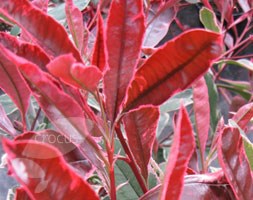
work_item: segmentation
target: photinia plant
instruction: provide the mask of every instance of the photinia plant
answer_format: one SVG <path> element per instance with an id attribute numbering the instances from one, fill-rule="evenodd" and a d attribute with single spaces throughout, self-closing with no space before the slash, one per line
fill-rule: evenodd
<path id="1" fill-rule="evenodd" d="M 144 200 L 161 199 L 249 199 L 253 198 L 252 165 L 252 145 L 244 131 L 253 114 L 252 104 L 248 104 L 240 109 L 226 125 L 223 120 L 219 119 L 215 109 L 212 95 L 217 95 L 216 88 L 212 78 L 213 64 L 227 63 L 227 57 L 232 51 L 226 50 L 225 35 L 220 29 L 223 25 L 223 19 L 235 24 L 223 11 L 221 23 L 217 25 L 208 0 L 202 2 L 210 9 L 202 11 L 201 19 L 206 29 L 196 28 L 187 30 L 158 47 L 159 42 L 163 39 L 173 20 L 178 21 L 176 15 L 178 10 L 189 3 L 178 1 L 117 0 L 107 1 L 86 1 L 81 2 L 69 0 L 52 8 L 51 2 L 40 0 L 0 0 L 0 20 L 20 30 L 16 36 L 4 32 L 0 32 L 0 87 L 14 103 L 19 112 L 20 119 L 13 120 L 4 105 L 0 105 L 0 125 L 2 146 L 7 156 L 3 158 L 11 175 L 21 184 L 15 191 L 15 199 L 77 199 L 113 199 L 140 199 Z M 163 134 L 165 130 L 172 136 L 172 140 L 164 139 Z M 211 162 L 218 158 L 219 166 L 213 167 Z M 212 22 L 210 28 L 206 22 L 206 18 Z M 238 44 L 243 38 L 236 36 Z M 168 132 L 168 122 L 173 129 Z M 168 155 L 159 156 L 160 151 Z M 189 90 L 192 96 L 187 98 Z"/>

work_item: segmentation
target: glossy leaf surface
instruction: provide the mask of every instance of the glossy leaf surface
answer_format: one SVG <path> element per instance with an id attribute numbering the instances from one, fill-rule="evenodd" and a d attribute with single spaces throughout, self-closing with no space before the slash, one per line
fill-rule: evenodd
<path id="1" fill-rule="evenodd" d="M 80 200 L 84 198 L 93 200 L 99 199 L 95 192 L 91 188 L 87 182 L 77 175 L 72 171 L 64 160 L 59 152 L 54 148 L 48 145 L 41 143 L 30 141 L 19 141 L 13 142 L 8 140 L 4 140 L 3 145 L 4 149 L 8 156 L 8 165 L 9 169 L 12 174 L 25 189 L 29 195 L 33 199 L 40 199 L 49 200 L 53 199 L 57 200 L 68 199 L 73 199 Z"/>
<path id="2" fill-rule="evenodd" d="M 106 109 L 108 117 L 113 122 L 117 116 L 120 106 L 125 96 L 126 91 L 135 69 L 137 65 L 138 57 L 139 59 L 143 35 L 144 35 L 144 21 L 142 0 L 113 0 L 111 6 L 109 15 L 107 23 L 106 40 L 106 44 L 108 55 L 108 64 L 109 68 L 104 77 L 104 87 L 106 99 Z"/>
<path id="3" fill-rule="evenodd" d="M 48 54 L 54 57 L 58 56 L 62 54 L 72 53 L 76 60 L 80 62 L 82 60 L 79 53 L 71 41 L 68 37 L 68 35 L 63 26 L 57 23 L 54 19 L 35 7 L 29 1 L 23 0 L 11 0 L 7 1 L 2 1 L 0 11 L 1 10 L 16 21 L 18 25 L 27 31 L 32 37 L 35 42 L 39 44 L 39 46 L 43 48 Z"/>
<path id="4" fill-rule="evenodd" d="M 248 123 L 249 123 L 253 116 L 253 103 L 248 103 L 250 104 L 247 104 L 241 107 L 236 113 L 233 117 L 232 119 L 239 125 L 241 129 L 245 129 Z"/>
<path id="5" fill-rule="evenodd" d="M 190 199 L 199 200 L 204 200 L 202 199 L 208 200 L 210 199 L 215 200 L 234 200 L 236 199 L 230 186 L 216 174 L 199 174 L 195 175 L 190 175 L 185 177 L 185 182 L 184 186 L 180 200 L 192 200 Z M 159 199 L 159 193 L 161 189 L 161 185 L 159 185 L 154 188 L 150 190 L 139 199 L 142 200 L 155 200 Z"/>
<path id="6" fill-rule="evenodd" d="M 102 168 L 100 160 L 97 157 L 96 153 L 100 153 L 99 147 L 89 134 L 86 128 L 85 120 L 82 109 L 72 98 L 59 89 L 53 80 L 49 75 L 42 71 L 35 65 L 21 59 L 11 54 L 9 55 L 12 56 L 12 61 L 16 63 L 21 71 L 35 98 L 38 102 L 42 109 L 53 124 L 59 129 L 61 133 L 76 145 L 80 148 L 80 150 L 87 158 L 91 160 L 94 165 L 99 168 Z"/>
<path id="7" fill-rule="evenodd" d="M 156 134 L 156 130 L 158 122 L 159 117 L 159 113 L 158 108 L 154 107 L 145 107 L 138 110 L 127 113 L 123 118 L 126 134 L 128 141 L 130 149 L 141 171 L 141 174 L 147 182 L 148 174 L 148 165 L 152 152 L 152 148 Z"/>
<path id="8" fill-rule="evenodd" d="M 9 34 L 2 32 L 0 34 L 0 42 L 4 47 L 13 52 L 15 52 L 16 55 L 24 58 L 34 63 L 40 67 L 41 69 L 46 70 L 45 66 L 50 62 L 50 60 L 48 56 L 37 46 L 32 44 L 19 41 L 16 37 L 12 36 Z"/>
<path id="9" fill-rule="evenodd" d="M 94 46 L 94 50 L 93 50 L 91 63 L 96 66 L 102 71 L 104 71 L 106 66 L 106 61 L 105 44 L 105 37 L 104 28 L 103 19 L 101 14 L 99 10 L 98 14 L 97 25 L 97 33 L 95 42 Z"/>
<path id="10" fill-rule="evenodd" d="M 163 183 L 160 195 L 160 199 L 163 200 L 169 199 L 174 200 L 180 199 L 181 194 L 183 189 L 184 181 L 184 176 L 187 169 L 188 163 L 194 150 L 195 144 L 193 132 L 189 118 L 186 109 L 183 107 L 181 107 L 177 121 L 176 127 L 175 127 L 173 143 L 170 152 L 171 152 L 168 159 Z"/>
<path id="11" fill-rule="evenodd" d="M 205 150 L 206 144 L 208 137 L 209 128 L 210 120 L 210 108 L 209 101 L 208 90 L 204 77 L 203 77 L 196 81 L 193 85 L 193 99 L 194 103 L 193 106 L 195 114 L 195 119 L 197 135 L 198 140 L 199 148 L 201 152 L 202 162 L 204 161 L 205 155 Z"/>
<path id="12" fill-rule="evenodd" d="M 151 48 L 154 47 L 164 38 L 167 33 L 170 26 L 170 25 L 175 18 L 176 14 L 176 12 L 174 8 L 170 8 L 164 9 L 161 11 L 160 10 L 162 6 L 160 5 L 163 3 L 153 3 L 148 14 L 148 18 L 147 19 L 148 23 L 148 27 L 146 28 L 144 40 L 143 45 L 146 49 L 147 47 Z"/>
<path id="13" fill-rule="evenodd" d="M 228 127 L 230 128 L 225 128 L 223 133 L 221 134 L 218 147 L 218 156 L 220 164 L 229 183 L 237 199 L 245 199 L 245 200 L 253 198 L 253 183 L 252 174 L 243 146 L 242 137 L 241 137 L 238 129 Z"/>
<path id="14" fill-rule="evenodd" d="M 180 91 L 186 88 L 195 80 L 205 73 L 211 65 L 214 60 L 221 54 L 221 48 L 222 38 L 219 34 L 199 29 L 191 30 L 184 33 L 167 43 L 156 51 L 137 71 L 131 84 L 127 94 L 128 98 L 124 106 L 124 112 L 146 104 L 159 105 L 164 102 L 175 93 Z"/>
<path id="15" fill-rule="evenodd" d="M 4 92 L 8 94 L 19 109 L 21 113 L 22 119 L 25 126 L 25 115 L 28 108 L 28 103 L 30 95 L 30 92 L 23 78 L 17 68 L 16 64 L 11 61 L 13 60 L 6 55 L 4 47 L 0 44 L 0 77 L 1 81 L 0 82 L 0 86 L 4 91 Z"/>

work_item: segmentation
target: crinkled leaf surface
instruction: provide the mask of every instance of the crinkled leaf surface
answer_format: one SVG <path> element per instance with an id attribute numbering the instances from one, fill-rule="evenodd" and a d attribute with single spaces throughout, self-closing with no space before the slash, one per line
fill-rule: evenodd
<path id="1" fill-rule="evenodd" d="M 94 200 L 99 199 L 97 195 L 91 188 L 87 182 L 77 175 L 72 171 L 64 160 L 59 152 L 54 148 L 46 144 L 36 142 L 32 141 L 18 141 L 14 142 L 7 140 L 3 140 L 3 146 L 8 156 L 8 164 L 10 172 L 26 190 L 32 199 L 38 199 L 49 200 L 53 199 L 58 200 L 73 199 L 80 200 L 85 198 L 86 199 Z"/>
<path id="2" fill-rule="evenodd" d="M 48 64 L 47 67 L 50 73 L 57 77 L 61 78 L 62 81 L 68 84 L 72 85 L 76 87 L 85 89 L 91 92 L 95 90 L 97 86 L 99 81 L 102 77 L 102 74 L 98 68 L 94 66 L 85 66 L 81 63 L 76 63 L 76 61 L 74 57 L 70 54 L 65 54 L 67 55 L 63 55 L 59 56 Z"/>
<path id="3" fill-rule="evenodd" d="M 20 27 L 26 30 L 32 37 L 35 42 L 39 44 L 39 46 L 43 48 L 48 54 L 54 57 L 58 56 L 62 54 L 72 53 L 77 61 L 82 61 L 81 57 L 77 49 L 75 48 L 63 26 L 58 23 L 51 17 L 42 11 L 38 9 L 26 0 L 10 0 L 6 1 L 1 2 L 0 12 L 4 12 L 10 17 L 14 19 Z"/>
<path id="4" fill-rule="evenodd" d="M 252 174 L 243 146 L 242 137 L 241 137 L 238 129 L 229 127 L 224 129 L 223 133 L 221 134 L 218 147 L 218 156 L 220 164 L 223 170 L 227 180 L 229 183 L 237 199 L 245 199 L 245 200 L 253 198 L 253 183 Z"/>
<path id="5" fill-rule="evenodd" d="M 222 36 L 216 33 L 211 32 L 199 29 L 195 29 L 186 32 L 173 39 L 161 47 L 150 57 L 147 60 L 137 71 L 132 82 L 131 83 L 127 95 L 127 100 L 124 106 L 124 112 L 146 104 L 159 105 L 164 102 L 175 93 L 187 88 L 194 80 L 198 78 L 206 72 L 216 58 L 220 55 L 221 51 Z"/>
<path id="6" fill-rule="evenodd" d="M 125 96 L 126 91 L 135 69 L 137 65 L 140 54 L 142 40 L 144 33 L 144 20 L 142 0 L 113 0 L 111 6 L 107 23 L 106 38 L 106 44 L 108 55 L 108 64 L 109 68 L 104 77 L 104 89 L 106 100 L 106 109 L 109 120 L 114 121 L 118 114 L 119 108 Z"/>
<path id="7" fill-rule="evenodd" d="M 156 129 L 158 124 L 159 114 L 158 108 L 154 107 L 145 107 L 138 110 L 133 111 L 126 114 L 123 119 L 126 133 L 130 149 L 141 171 L 141 174 L 147 182 L 148 174 L 148 165 L 152 152 L 152 148 L 156 134 Z"/>
<path id="8" fill-rule="evenodd" d="M 187 169 L 188 163 L 194 150 L 195 146 L 195 142 L 192 128 L 190 120 L 187 113 L 186 109 L 182 106 L 180 110 L 175 129 L 173 142 L 168 160 L 162 187 L 160 194 L 160 199 L 163 200 L 168 200 L 166 199 L 175 200 L 180 199 L 181 194 L 183 189 L 184 181 L 184 176 Z"/>

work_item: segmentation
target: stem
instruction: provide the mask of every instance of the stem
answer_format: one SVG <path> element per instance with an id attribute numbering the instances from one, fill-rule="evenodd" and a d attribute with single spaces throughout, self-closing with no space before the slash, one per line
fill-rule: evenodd
<path id="1" fill-rule="evenodd" d="M 33 131 L 35 127 L 37 121 L 41 112 L 41 108 L 39 108 L 34 119 L 30 129 L 30 131 Z"/>
<path id="2" fill-rule="evenodd" d="M 99 93 L 98 89 L 95 94 L 95 98 L 96 98 L 100 105 L 101 113 L 103 120 L 103 127 L 105 131 L 105 133 L 103 133 L 104 142 L 105 142 L 108 159 L 108 161 L 107 170 L 109 174 L 110 180 L 110 194 L 111 200 L 116 200 L 116 186 L 114 168 L 114 161 L 115 163 L 114 156 L 114 134 L 113 129 L 110 128 L 107 121 L 106 114 L 104 108 L 103 100 L 99 94 Z"/>
<path id="3" fill-rule="evenodd" d="M 135 161 L 132 153 L 129 148 L 127 143 L 126 142 L 120 129 L 118 126 L 115 126 L 115 129 L 118 137 L 125 152 L 129 158 L 130 160 L 129 165 L 131 168 L 144 194 L 145 193 L 148 191 L 146 184 L 143 179 L 138 169 L 137 165 Z"/>
<path id="4" fill-rule="evenodd" d="M 115 181 L 114 166 L 114 146 L 112 146 L 106 142 L 106 147 L 108 156 L 109 164 L 109 169 L 108 169 L 110 180 L 110 194 L 111 200 L 116 200 L 116 185 Z"/>
<path id="5" fill-rule="evenodd" d="M 156 174 L 158 174 L 159 179 L 160 183 L 164 180 L 164 174 L 160 167 L 159 166 L 153 158 L 151 156 L 150 163 L 154 170 Z"/>

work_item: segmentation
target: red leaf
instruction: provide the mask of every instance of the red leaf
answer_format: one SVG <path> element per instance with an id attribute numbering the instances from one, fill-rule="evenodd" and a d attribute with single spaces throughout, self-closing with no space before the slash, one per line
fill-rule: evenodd
<path id="1" fill-rule="evenodd" d="M 161 4 L 163 5 L 163 3 L 156 3 L 152 3 L 148 15 L 148 27 L 146 28 L 144 40 L 143 45 L 146 48 L 150 48 L 154 47 L 164 38 L 167 33 L 170 26 L 176 15 L 175 9 L 170 7 L 166 9 L 161 9 Z"/>
<path id="2" fill-rule="evenodd" d="M 96 39 L 92 56 L 92 62 L 91 60 L 92 65 L 94 65 L 98 67 L 101 71 L 104 71 L 106 66 L 106 61 L 105 44 L 105 38 L 104 34 L 103 19 L 101 14 L 98 10 L 98 14 L 97 31 Z"/>
<path id="3" fill-rule="evenodd" d="M 109 70 L 105 73 L 104 82 L 104 87 L 106 99 L 106 109 L 108 117 L 113 122 L 116 118 L 121 104 L 125 96 L 126 91 L 135 69 L 137 65 L 144 33 L 144 20 L 142 0 L 113 0 L 112 2 L 108 19 L 106 35 L 106 43 L 108 54 L 108 62 Z"/>
<path id="4" fill-rule="evenodd" d="M 99 199 L 97 195 L 91 188 L 87 182 L 77 175 L 69 168 L 67 164 L 62 157 L 60 153 L 56 149 L 45 144 L 29 141 L 18 141 L 14 142 L 7 140 L 3 140 L 3 145 L 4 149 L 8 156 L 8 165 L 10 171 L 13 175 L 25 189 L 29 195 L 33 199 L 53 200 L 71 199 L 75 199 L 80 200 L 84 198 L 93 200 Z"/>
<path id="5" fill-rule="evenodd" d="M 158 108 L 154 107 L 145 107 L 138 110 L 133 111 L 126 114 L 123 119 L 126 133 L 130 149 L 141 171 L 141 174 L 147 182 L 148 174 L 148 165 L 152 152 L 152 148 L 156 134 L 156 130 L 158 122 L 159 116 L 159 112 Z"/>
<path id="6" fill-rule="evenodd" d="M 52 61 L 47 65 L 47 68 L 51 74 L 62 79 L 65 83 L 72 85 L 76 87 L 85 89 L 92 92 L 95 90 L 98 84 L 100 79 L 102 78 L 102 74 L 98 68 L 94 66 L 85 66 L 81 63 L 75 63 L 75 58 L 70 54 L 65 55 L 59 56 Z"/>
<path id="7" fill-rule="evenodd" d="M 20 187 L 16 189 L 14 200 L 31 200 L 31 199 L 28 195 L 24 188 L 22 187 Z"/>
<path id="8" fill-rule="evenodd" d="M 253 116 L 253 103 L 248 103 L 250 104 L 247 104 L 241 107 L 236 113 L 233 117 L 232 119 L 239 125 L 241 129 L 245 129 L 248 123 L 251 119 Z"/>
<path id="9" fill-rule="evenodd" d="M 196 81 L 193 85 L 193 94 L 194 106 L 195 118 L 197 135 L 199 147 L 201 154 L 202 164 L 204 163 L 205 153 L 206 141 L 207 143 L 209 129 L 210 119 L 210 112 L 208 90 L 206 83 L 204 78 L 203 77 Z"/>
<path id="10" fill-rule="evenodd" d="M 76 145 L 85 156 L 87 158 L 99 169 L 103 168 L 100 159 L 104 159 L 103 155 L 94 139 L 90 136 L 86 128 L 85 120 L 82 108 L 78 105 L 76 101 L 66 94 L 56 86 L 54 81 L 51 76 L 44 72 L 40 70 L 37 66 L 10 53 L 7 55 L 10 56 L 13 62 L 18 66 L 31 90 L 35 98 L 44 112 L 55 127 L 59 129 L 62 134 Z M 100 156 L 99 160 L 97 156 Z"/>
<path id="11" fill-rule="evenodd" d="M 76 63 L 71 66 L 71 74 L 73 77 L 78 83 L 82 88 L 87 90 L 93 92 L 95 91 L 98 85 L 99 81 L 102 77 L 102 74 L 100 70 L 95 66 L 84 66 L 84 65 L 80 63 Z"/>
<path id="12" fill-rule="evenodd" d="M 16 135 L 16 131 L 13 126 L 11 122 L 7 116 L 3 107 L 0 102 L 0 128 L 5 131 L 5 132 L 10 134 L 12 136 Z"/>
<path id="13" fill-rule="evenodd" d="M 198 29 L 185 32 L 167 43 L 156 51 L 137 71 L 128 91 L 128 97 L 124 107 L 124 111 L 136 108 L 142 105 L 152 104 L 153 105 L 160 105 L 175 93 L 180 91 L 186 88 L 195 80 L 205 73 L 211 65 L 214 59 L 215 59 L 221 54 L 221 48 L 222 36 L 216 33 Z"/>
<path id="14" fill-rule="evenodd" d="M 165 200 L 167 199 L 174 200 L 180 199 L 181 194 L 183 189 L 184 180 L 184 176 L 187 169 L 188 163 L 190 159 L 195 147 L 195 143 L 194 136 L 190 121 L 186 109 L 182 106 L 179 112 L 177 122 L 174 133 L 175 134 L 173 142 L 168 160 L 161 192 L 161 200 Z"/>
<path id="15" fill-rule="evenodd" d="M 81 11 L 74 5 L 72 0 L 66 0 L 65 10 L 66 14 L 66 17 L 69 29 L 73 39 L 76 46 L 79 50 L 79 52 L 81 52 L 83 48 L 84 40 L 84 29 L 83 16 Z"/>
<path id="16" fill-rule="evenodd" d="M 49 57 L 37 46 L 32 44 L 19 41 L 18 39 L 14 37 L 9 34 L 2 32 L 0 34 L 0 43 L 6 48 L 17 55 L 18 56 L 22 57 L 34 63 L 39 66 L 42 70 L 46 71 L 46 69 L 45 67 L 50 61 Z"/>
<path id="17" fill-rule="evenodd" d="M 216 173 L 212 174 L 203 174 L 186 176 L 185 178 L 185 182 L 184 186 L 180 200 L 231 200 L 235 200 L 235 197 L 230 186 L 225 182 L 222 182 L 224 181 L 219 179 L 224 177 L 218 177 Z M 159 185 L 154 188 L 150 190 L 144 195 L 139 199 L 141 200 L 155 200 L 159 199 L 159 193 L 161 189 L 161 185 Z"/>
<path id="18" fill-rule="evenodd" d="M 28 89 L 27 85 L 26 85 L 24 80 L 21 76 L 20 73 L 17 68 L 15 63 L 13 63 L 12 59 L 7 56 L 5 52 L 6 52 L 5 48 L 0 44 L 0 89 L 1 87 L 4 91 L 4 92 L 8 94 L 19 109 L 21 113 L 23 124 L 25 127 L 26 125 L 26 121 L 25 116 L 28 106 L 29 99 L 30 95 L 30 91 Z"/>
<path id="19" fill-rule="evenodd" d="M 253 199 L 253 181 L 251 171 L 244 149 L 242 141 L 242 137 L 241 137 L 238 129 L 234 129 L 229 127 L 230 128 L 225 128 L 220 138 L 218 148 L 218 156 L 220 164 L 231 187 L 237 199 L 239 200 L 246 199 L 244 200 Z"/>
<path id="20" fill-rule="evenodd" d="M 58 132 L 51 130 L 42 130 L 44 131 L 36 132 L 27 132 L 22 134 L 15 138 L 15 141 L 29 140 L 33 140 L 33 141 L 45 143 L 55 147 L 56 148 L 61 152 L 61 154 L 67 163 L 73 166 L 74 166 L 73 170 L 77 168 L 77 171 L 82 173 L 82 177 L 85 178 L 89 178 L 86 176 L 93 172 L 94 168 L 88 160 L 81 154 L 79 149 L 74 144 L 61 134 Z"/>
<path id="21" fill-rule="evenodd" d="M 24 29 L 32 36 L 36 43 L 37 43 L 50 55 L 56 57 L 62 54 L 72 53 L 75 58 L 78 62 L 82 61 L 81 57 L 79 53 L 69 38 L 68 35 L 63 26 L 62 26 L 51 17 L 42 11 L 38 9 L 26 0 L 10 0 L 6 1 L 1 1 L 1 10 L 5 13 L 11 18 L 16 21 L 19 26 Z"/>

